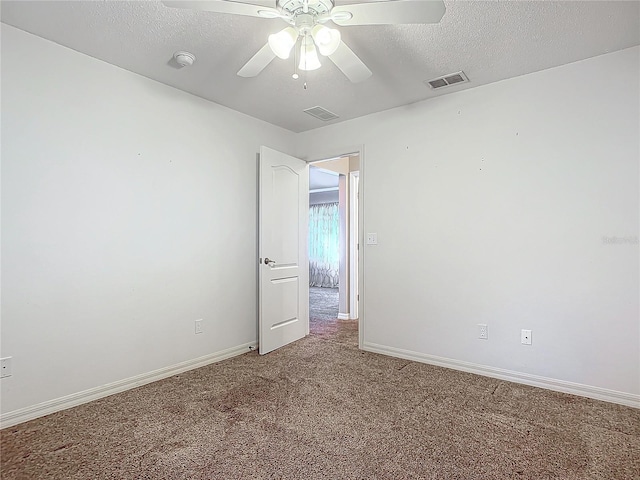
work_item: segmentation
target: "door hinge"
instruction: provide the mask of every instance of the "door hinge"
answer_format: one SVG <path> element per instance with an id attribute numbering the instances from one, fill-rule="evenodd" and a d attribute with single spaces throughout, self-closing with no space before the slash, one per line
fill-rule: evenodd
<path id="1" fill-rule="evenodd" d="M 262 259 L 260 256 L 259 260 L 259 264 L 262 264 Z"/>

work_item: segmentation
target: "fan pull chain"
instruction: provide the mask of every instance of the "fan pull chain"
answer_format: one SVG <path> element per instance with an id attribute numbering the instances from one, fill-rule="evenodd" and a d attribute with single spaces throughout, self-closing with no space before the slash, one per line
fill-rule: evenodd
<path id="1" fill-rule="evenodd" d="M 298 41 L 297 39 L 295 44 L 293 48 L 294 52 L 293 58 L 294 64 L 294 72 L 291 77 L 295 80 L 299 79 L 299 75 L 297 70 L 298 66 L 298 51 L 297 44 L 298 46 Z"/>
<path id="2" fill-rule="evenodd" d="M 307 70 L 304 70 L 304 79 L 303 77 L 304 82 L 303 86 L 304 90 L 307 90 Z"/>
<path id="3" fill-rule="evenodd" d="M 303 89 L 307 91 L 307 64 L 306 66 L 307 56 L 305 51 L 305 55 L 304 59 L 305 63 L 304 74 L 303 73 L 304 77 Z M 306 33 L 301 42 L 301 46 L 306 46 L 306 43 L 308 39 L 308 33 Z"/>

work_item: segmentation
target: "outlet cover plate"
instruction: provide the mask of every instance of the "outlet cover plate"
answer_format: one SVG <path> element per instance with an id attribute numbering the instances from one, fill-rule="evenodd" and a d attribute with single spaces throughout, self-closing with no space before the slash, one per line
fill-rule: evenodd
<path id="1" fill-rule="evenodd" d="M 478 338 L 481 339 L 488 339 L 488 325 L 486 324 L 478 324 Z"/>
<path id="2" fill-rule="evenodd" d="M 198 319 L 200 320 L 195 320 L 195 334 L 199 334 L 203 333 L 202 324 L 202 319 Z"/>
<path id="3" fill-rule="evenodd" d="M 522 329 L 521 332 L 521 343 L 525 345 L 531 345 L 532 343 L 532 330 Z"/>

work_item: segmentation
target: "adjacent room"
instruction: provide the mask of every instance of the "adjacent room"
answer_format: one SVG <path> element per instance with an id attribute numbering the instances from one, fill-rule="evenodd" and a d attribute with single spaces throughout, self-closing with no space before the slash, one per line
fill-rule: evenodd
<path id="1" fill-rule="evenodd" d="M 3 479 L 222 479 L 245 478 L 322 479 L 639 479 L 640 467 L 640 1 L 490 1 L 408 0 L 335 2 L 331 0 L 87 1 L 2 1 L 1 5 L 1 162 L 0 473 Z"/>
<path id="2" fill-rule="evenodd" d="M 309 167 L 309 292 L 310 332 L 319 332 L 338 320 L 339 308 L 340 287 L 344 288 L 340 281 L 340 219 L 339 196 L 339 173 L 324 169 L 316 164 Z M 344 261 L 341 266 L 344 270 Z"/>
<path id="3" fill-rule="evenodd" d="M 359 154 L 354 154 L 312 163 L 309 167 L 309 226 L 308 230 L 309 292 L 309 310 L 310 332 L 317 335 L 332 334 L 341 326 L 351 324 L 353 329 L 357 329 L 358 311 L 358 285 L 359 251 L 358 218 Z"/>

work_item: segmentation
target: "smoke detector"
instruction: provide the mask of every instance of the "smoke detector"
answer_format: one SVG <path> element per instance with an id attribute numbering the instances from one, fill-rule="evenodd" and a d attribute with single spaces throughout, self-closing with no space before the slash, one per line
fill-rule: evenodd
<path id="1" fill-rule="evenodd" d="M 191 66 L 194 62 L 196 58 L 194 54 L 184 51 L 175 52 L 173 56 L 177 63 L 182 67 Z"/>

